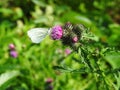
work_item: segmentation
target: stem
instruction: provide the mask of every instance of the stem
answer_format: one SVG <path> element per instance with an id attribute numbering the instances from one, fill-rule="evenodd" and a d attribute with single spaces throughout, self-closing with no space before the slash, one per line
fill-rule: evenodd
<path id="1" fill-rule="evenodd" d="M 103 80 L 105 85 L 104 85 L 106 89 L 107 90 L 109 90 L 108 86 L 105 80 L 105 78 L 103 74 L 104 73 L 100 68 L 99 64 L 98 64 L 96 60 L 95 63 L 98 69 L 97 71 L 99 71 L 97 74 L 101 75 L 100 76 L 99 75 L 99 79 L 100 77 L 101 76 L 102 80 Z M 94 60 L 99 59 L 96 57 L 94 57 Z"/>
<path id="2" fill-rule="evenodd" d="M 91 64 L 90 63 L 89 59 L 87 57 L 88 54 L 85 52 L 86 51 L 81 48 L 81 52 L 83 53 L 81 53 L 84 58 L 84 61 L 88 66 L 91 72 L 95 71 L 94 70 Z"/>

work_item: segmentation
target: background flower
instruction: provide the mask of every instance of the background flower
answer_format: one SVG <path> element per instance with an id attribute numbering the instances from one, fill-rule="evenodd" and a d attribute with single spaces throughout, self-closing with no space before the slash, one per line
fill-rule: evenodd
<path id="1" fill-rule="evenodd" d="M 9 43 L 9 48 L 10 50 L 14 50 L 15 48 L 15 46 L 12 42 L 10 45 Z"/>
<path id="2" fill-rule="evenodd" d="M 68 55 L 72 52 L 71 49 L 67 48 L 65 50 L 65 54 Z"/>
<path id="3" fill-rule="evenodd" d="M 10 56 L 14 58 L 17 58 L 18 56 L 18 55 L 17 51 L 13 50 L 10 51 Z"/>

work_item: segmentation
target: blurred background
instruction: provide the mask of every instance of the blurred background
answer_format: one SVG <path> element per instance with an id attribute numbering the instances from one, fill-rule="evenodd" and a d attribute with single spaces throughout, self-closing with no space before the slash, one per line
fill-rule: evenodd
<path id="1" fill-rule="evenodd" d="M 70 53 L 66 53 L 66 49 L 70 49 L 70 48 L 62 45 L 60 41 L 53 41 L 47 36 L 44 41 L 39 44 L 33 44 L 28 37 L 26 32 L 30 29 L 36 27 L 44 27 L 49 28 L 55 25 L 62 25 L 69 21 L 74 24 L 78 24 L 79 23 L 83 24 L 91 30 L 94 34 L 98 36 L 103 43 L 108 43 L 109 46 L 114 47 L 120 50 L 120 0 L 0 0 L 0 90 L 96 90 L 96 86 L 95 79 L 93 79 L 93 76 L 76 73 L 62 73 L 53 69 L 53 65 L 59 65 L 60 63 L 65 64 L 73 68 L 79 67 L 79 64 L 71 60 L 73 56 L 79 59 L 78 55 L 74 54 L 67 56 Z M 115 58 L 116 56 L 109 54 L 107 58 L 106 56 L 106 61 L 110 68 L 115 68 L 120 67 L 120 53 L 118 56 L 119 58 Z M 116 83 L 109 78 L 111 90 L 120 90 L 120 73 L 115 79 Z M 66 57 L 65 60 L 61 58 Z M 105 67 L 105 65 L 102 66 Z"/>

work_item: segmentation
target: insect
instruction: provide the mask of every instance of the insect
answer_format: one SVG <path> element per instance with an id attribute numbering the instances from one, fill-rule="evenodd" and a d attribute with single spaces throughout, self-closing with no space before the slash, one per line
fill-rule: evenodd
<path id="1" fill-rule="evenodd" d="M 27 34 L 33 43 L 40 43 L 46 36 L 50 34 L 51 29 L 45 28 L 32 28 L 34 29 L 30 29 L 27 33 Z"/>
<path id="2" fill-rule="evenodd" d="M 62 27 L 59 25 L 57 25 L 49 29 L 45 28 L 34 28 L 28 31 L 27 33 L 30 38 L 31 39 L 33 43 L 39 43 L 48 35 L 52 38 L 50 39 L 57 40 L 58 40 L 62 38 L 63 32 Z"/>

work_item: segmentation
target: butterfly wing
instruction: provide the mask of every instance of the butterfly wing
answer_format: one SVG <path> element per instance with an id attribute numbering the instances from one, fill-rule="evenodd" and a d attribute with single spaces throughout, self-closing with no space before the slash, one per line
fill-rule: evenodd
<path id="1" fill-rule="evenodd" d="M 48 34 L 49 30 L 46 28 L 34 28 L 30 30 L 27 32 L 27 33 L 30 38 L 31 39 L 33 43 L 40 43 Z"/>

